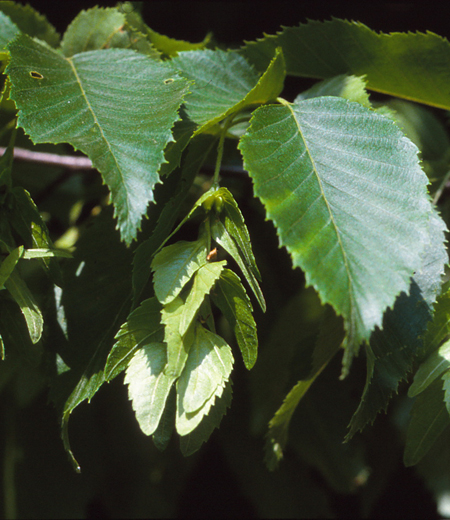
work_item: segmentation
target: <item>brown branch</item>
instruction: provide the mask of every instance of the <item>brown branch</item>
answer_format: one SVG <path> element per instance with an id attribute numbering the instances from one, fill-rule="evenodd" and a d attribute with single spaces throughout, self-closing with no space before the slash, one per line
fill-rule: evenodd
<path id="1" fill-rule="evenodd" d="M 27 149 L 14 147 L 14 158 L 18 160 L 39 163 L 51 166 L 64 167 L 62 168 L 77 170 L 82 170 L 93 169 L 92 163 L 89 158 L 82 156 L 68 156 L 50 153 L 32 151 Z M 3 155 L 6 149 L 5 147 L 0 147 L 0 155 Z"/>

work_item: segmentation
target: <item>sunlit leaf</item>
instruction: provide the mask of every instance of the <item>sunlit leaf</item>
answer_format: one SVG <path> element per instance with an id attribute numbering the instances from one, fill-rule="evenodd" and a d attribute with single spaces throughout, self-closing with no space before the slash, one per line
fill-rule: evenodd
<path id="1" fill-rule="evenodd" d="M 153 198 L 153 188 L 159 179 L 157 173 L 164 160 L 164 149 L 172 139 L 171 128 L 178 117 L 177 111 L 187 90 L 187 81 L 177 76 L 170 67 L 127 49 L 112 49 L 84 52 L 68 58 L 22 34 L 9 45 L 11 60 L 7 70 L 11 81 L 11 96 L 19 109 L 19 123 L 35 142 L 68 142 L 88 155 L 110 189 L 122 237 L 128 245 L 135 237 L 148 204 Z M 109 99 L 105 105 L 105 94 Z"/>
<path id="2" fill-rule="evenodd" d="M 161 342 L 163 338 L 163 326 L 161 323 L 161 306 L 156 298 L 151 298 L 142 302 L 140 306 L 129 315 L 126 322 L 121 327 L 115 338 L 117 340 L 108 356 L 105 368 L 105 379 L 109 381 L 118 375 L 121 371 L 125 369 L 135 353 L 141 347 L 147 344 Z"/>
<path id="3" fill-rule="evenodd" d="M 417 150 L 392 122 L 358 104 L 334 97 L 321 97 L 283 106 L 263 106 L 255 112 L 250 129 L 239 145 L 244 157 L 244 165 L 253 179 L 255 193 L 264 203 L 268 217 L 273 220 L 280 238 L 280 244 L 286 246 L 292 257 L 293 264 L 303 269 L 308 283 L 315 287 L 323 301 L 331 304 L 339 315 L 343 316 L 347 333 L 347 346 L 344 361 L 344 374 L 348 369 L 350 361 L 362 340 L 367 342 L 374 327 L 381 324 L 383 314 L 401 291 L 408 291 L 411 275 L 421 266 L 421 255 L 426 243 L 431 207 L 426 190 L 427 180 L 417 160 Z"/>
<path id="4" fill-rule="evenodd" d="M 155 293 L 159 301 L 164 304 L 168 304 L 176 298 L 186 284 L 200 267 L 206 264 L 207 246 L 205 238 L 201 237 L 199 240 L 192 242 L 180 241 L 164 248 L 156 255 L 152 263 L 152 268 L 154 272 L 154 283 Z"/>
<path id="5" fill-rule="evenodd" d="M 230 347 L 221 337 L 207 330 L 202 325 L 197 325 L 195 329 L 195 336 L 191 346 L 185 367 L 177 383 L 178 407 L 182 407 L 183 412 L 179 411 L 178 415 L 183 414 L 189 415 L 198 412 L 212 396 L 216 391 L 218 387 L 223 386 L 228 379 L 233 365 L 233 358 Z M 178 427 L 177 421 L 177 431 L 182 434 Z"/>
<path id="6" fill-rule="evenodd" d="M 146 435 L 150 435 L 154 433 L 158 426 L 171 388 L 175 379 L 164 374 L 164 370 L 167 360 L 167 349 L 165 343 L 149 343 L 140 348 L 134 355 L 128 365 L 124 382 L 128 385 L 129 398 L 132 400 L 132 406 L 141 429 Z"/>
<path id="7" fill-rule="evenodd" d="M 164 341 L 167 345 L 167 365 L 164 370 L 167 376 L 175 378 L 179 377 L 183 370 L 187 359 L 190 348 L 194 339 L 193 328 L 188 329 L 186 333 L 182 335 L 180 332 L 181 328 L 181 321 L 183 317 L 184 309 L 184 301 L 178 296 L 162 308 L 161 315 L 161 322 L 165 325 L 164 334 Z"/>
<path id="8" fill-rule="evenodd" d="M 217 262 L 207 263 L 198 269 L 195 274 L 193 279 L 193 283 L 185 302 L 183 313 L 180 323 L 180 331 L 181 335 L 184 335 L 195 317 L 203 302 L 206 295 L 208 295 L 211 289 L 219 278 L 223 269 L 226 264 L 226 261 Z"/>
<path id="9" fill-rule="evenodd" d="M 194 430 L 180 438 L 180 448 L 184 456 L 188 456 L 192 454 L 200 448 L 202 444 L 208 440 L 214 429 L 219 427 L 221 421 L 227 410 L 231 406 L 232 394 L 231 382 L 225 386 L 220 396 L 216 397 L 215 402 L 208 415 L 204 416 L 200 423 Z"/>
<path id="10" fill-rule="evenodd" d="M 240 56 L 236 52 L 217 50 L 196 51 L 184 52 L 172 60 L 173 67 L 185 77 L 196 82 L 192 85 L 191 92 L 186 98 L 186 109 L 190 118 L 200 126 L 196 133 L 203 132 L 218 122 L 231 114 L 239 112 L 248 106 L 259 104 L 276 99 L 282 90 L 284 81 L 284 60 L 281 52 L 277 51 L 274 59 L 268 65 L 267 69 L 260 79 L 251 66 Z"/>
<path id="11" fill-rule="evenodd" d="M 216 285 L 212 294 L 213 301 L 219 308 L 229 323 L 236 337 L 237 342 L 241 351 L 246 368 L 250 370 L 256 362 L 258 346 L 257 329 L 252 313 L 253 311 L 251 303 L 237 275 L 226 268 L 222 273 Z"/>

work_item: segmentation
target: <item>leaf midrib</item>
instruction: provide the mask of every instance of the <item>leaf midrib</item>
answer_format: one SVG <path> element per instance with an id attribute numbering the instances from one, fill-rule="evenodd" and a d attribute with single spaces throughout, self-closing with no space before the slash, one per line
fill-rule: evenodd
<path id="1" fill-rule="evenodd" d="M 78 74 L 72 58 L 65 58 L 69 64 L 75 76 L 77 82 L 80 88 L 81 93 L 94 120 L 95 125 L 97 126 L 99 130 L 103 140 L 109 150 L 110 154 L 114 161 L 116 168 L 121 180 L 122 187 L 125 187 L 125 180 L 122 171 L 115 155 L 113 152 L 109 142 L 105 135 L 92 106 L 83 87 L 81 79 Z M 130 214 L 130 210 L 128 196 L 125 197 L 126 215 Z"/>
<path id="2" fill-rule="evenodd" d="M 342 254 L 346 273 L 349 284 L 348 292 L 351 310 L 351 314 L 352 316 L 355 309 L 355 304 L 353 294 L 353 280 L 351 274 L 348 258 L 341 239 L 340 232 L 336 223 L 333 213 L 325 195 L 321 179 L 317 171 L 315 163 L 300 125 L 295 113 L 290 103 L 283 104 L 288 108 L 291 113 L 297 127 L 300 136 L 305 146 L 305 149 L 310 161 L 319 186 L 321 196 L 325 203 L 340 247 Z"/>

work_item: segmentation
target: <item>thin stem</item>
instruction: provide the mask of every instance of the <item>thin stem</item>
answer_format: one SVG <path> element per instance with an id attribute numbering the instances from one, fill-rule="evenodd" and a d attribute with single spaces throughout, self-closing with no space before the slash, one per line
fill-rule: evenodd
<path id="1" fill-rule="evenodd" d="M 433 198 L 433 204 L 435 204 L 436 205 L 444 190 L 448 181 L 449 181 L 450 177 L 450 170 L 449 170 L 444 177 L 438 188 L 435 193 L 434 197 Z"/>
<path id="2" fill-rule="evenodd" d="M 50 153 L 32 151 L 27 149 L 14 147 L 14 158 L 20 160 L 44 164 L 51 166 L 64 167 L 62 168 L 77 170 L 81 170 L 94 169 L 91 161 L 88 157 L 80 156 L 68 156 Z M 3 155 L 6 149 L 5 147 L 0 147 L 0 155 Z"/>
<path id="3" fill-rule="evenodd" d="M 218 145 L 217 154 L 216 164 L 212 184 L 214 187 L 218 187 L 219 183 L 219 176 L 223 155 L 225 137 L 233 119 L 231 117 L 226 120 L 224 125 L 222 131 Z"/>

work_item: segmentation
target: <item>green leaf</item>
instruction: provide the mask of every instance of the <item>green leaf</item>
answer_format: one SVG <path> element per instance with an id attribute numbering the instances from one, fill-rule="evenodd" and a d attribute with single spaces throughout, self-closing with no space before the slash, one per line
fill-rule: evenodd
<path id="1" fill-rule="evenodd" d="M 400 292 L 408 290 L 410 277 L 421 265 L 421 255 L 426 242 L 431 212 L 431 207 L 426 191 L 427 180 L 418 163 L 416 148 L 391 121 L 357 104 L 336 97 L 320 97 L 284 106 L 261 107 L 255 112 L 250 129 L 239 145 L 244 157 L 244 165 L 253 179 L 255 193 L 264 204 L 268 218 L 274 221 L 282 245 L 286 246 L 292 257 L 293 265 L 303 268 L 308 284 L 314 286 L 324 303 L 330 303 L 343 318 L 347 332 L 347 346 L 344 358 L 344 375 L 360 343 L 368 340 L 375 326 L 380 325 L 384 311 L 391 306 Z"/>
<path id="2" fill-rule="evenodd" d="M 23 5 L 10 1 L 2 1 L 0 4 L 0 17 L 2 18 L 6 15 L 18 28 L 16 34 L 20 31 L 32 37 L 36 37 L 44 41 L 53 47 L 57 47 L 59 43 L 59 35 L 53 25 L 49 23 L 46 17 L 38 12 L 29 5 Z M 7 38 L 11 39 L 11 26 L 6 22 L 6 27 L 0 24 L 0 41 Z"/>
<path id="3" fill-rule="evenodd" d="M 38 307 L 31 292 L 29 290 L 25 283 L 17 272 L 18 271 L 12 271 L 5 283 L 5 287 L 19 306 L 26 321 L 30 337 L 33 343 L 37 343 L 40 339 L 43 331 L 43 318 L 41 312 Z"/>
<path id="4" fill-rule="evenodd" d="M 129 315 L 126 322 L 122 326 L 114 338 L 117 340 L 108 356 L 105 367 L 105 380 L 110 381 L 125 369 L 136 352 L 140 348 L 144 345 L 157 343 L 162 341 L 163 337 L 163 327 L 161 323 L 161 306 L 156 298 L 151 298 L 142 302 L 140 306 Z"/>
<path id="5" fill-rule="evenodd" d="M 311 385 L 326 366 L 338 351 L 342 343 L 342 321 L 328 308 L 322 324 L 314 351 L 311 369 L 308 376 L 304 379 L 298 382 L 290 391 L 285 398 L 283 403 L 269 422 L 269 429 L 266 436 L 265 455 L 265 461 L 269 469 L 272 470 L 276 468 L 283 457 L 283 451 L 286 445 L 288 437 L 289 425 L 293 415 L 299 403 L 306 393 Z"/>
<path id="6" fill-rule="evenodd" d="M 277 47 L 281 47 L 285 56 L 287 73 L 291 75 L 316 78 L 327 78 L 342 74 L 352 74 L 356 76 L 366 76 L 368 89 L 448 109 L 450 108 L 450 73 L 442 69 L 442 64 L 450 62 L 450 43 L 445 39 L 433 33 L 405 33 L 379 34 L 361 23 L 335 19 L 326 22 L 313 21 L 294 27 L 285 28 L 275 36 L 269 35 L 258 41 L 247 43 L 239 52 L 261 72 L 265 70 Z"/>
<path id="7" fill-rule="evenodd" d="M 194 339 L 193 331 L 191 327 L 183 336 L 180 332 L 181 326 L 180 326 L 184 311 L 184 301 L 178 296 L 165 306 L 164 306 L 161 312 L 161 322 L 165 325 L 164 334 L 164 340 L 167 345 L 167 364 L 165 372 L 167 376 L 175 378 L 179 377 L 182 372 L 186 362 L 190 348 Z"/>
<path id="8" fill-rule="evenodd" d="M 371 104 L 369 100 L 369 96 L 366 90 L 366 82 L 364 78 L 355 76 L 350 76 L 343 74 L 322 81 L 314 85 L 314 86 L 298 95 L 295 99 L 295 102 L 315 97 L 326 96 L 338 96 L 351 101 L 357 102 L 366 107 L 367 108 L 371 108 Z"/>
<path id="9" fill-rule="evenodd" d="M 231 382 L 225 386 L 221 395 L 216 398 L 214 405 L 210 410 L 208 415 L 204 416 L 199 425 L 192 431 L 186 435 L 182 436 L 180 440 L 180 445 L 181 451 L 184 456 L 188 456 L 194 453 L 200 448 L 202 444 L 208 440 L 214 429 L 219 427 L 221 421 L 227 410 L 231 405 L 232 393 Z"/>
<path id="10" fill-rule="evenodd" d="M 129 398 L 132 402 L 133 409 L 141 429 L 146 435 L 152 435 L 156 430 L 159 424 L 169 393 L 175 379 L 164 374 L 164 370 L 167 360 L 167 349 L 165 343 L 151 343 L 145 345 L 136 352 L 128 365 L 124 382 L 128 385 Z"/>
<path id="11" fill-rule="evenodd" d="M 260 79 L 251 66 L 240 56 L 234 52 L 204 50 L 184 52 L 172 60 L 173 67 L 185 77 L 195 82 L 190 95 L 186 97 L 185 103 L 188 116 L 200 126 L 195 133 L 203 132 L 218 122 L 232 114 L 237 113 L 249 106 L 264 103 L 275 99 L 282 92 L 285 74 L 283 54 L 277 50 L 275 57 L 268 65 L 267 69 Z"/>
<path id="12" fill-rule="evenodd" d="M 180 334 L 184 335 L 193 321 L 203 302 L 206 295 L 208 295 L 214 285 L 219 278 L 223 269 L 226 264 L 226 261 L 217 262 L 207 263 L 198 269 L 194 276 L 192 286 L 186 299 L 182 316 L 180 322 Z"/>
<path id="13" fill-rule="evenodd" d="M 444 393 L 441 380 L 435 380 L 431 385 L 416 398 L 411 413 L 411 418 L 407 432 L 404 456 L 404 465 L 409 466 L 417 464 L 424 456 L 433 445 L 450 423 L 450 416 L 444 401 Z"/>
<path id="14" fill-rule="evenodd" d="M 205 237 L 201 237 L 199 240 L 192 242 L 180 241 L 169 246 L 164 247 L 154 258 L 151 265 L 154 272 L 154 283 L 155 293 L 159 301 L 164 304 L 168 304 L 175 299 L 197 270 L 207 263 L 207 246 Z"/>
<path id="15" fill-rule="evenodd" d="M 0 10 L 0 56 L 3 61 L 7 56 L 7 51 L 6 46 L 20 31 L 16 24 L 14 24 L 10 18 L 2 12 Z"/>
<path id="16" fill-rule="evenodd" d="M 231 219 L 229 218 L 230 212 L 229 210 L 223 219 L 218 217 L 213 220 L 210 227 L 212 238 L 225 250 L 229 253 L 236 262 L 241 270 L 259 303 L 264 313 L 266 309 L 265 300 L 258 282 L 259 274 L 253 255 L 250 242 L 246 228 L 242 221 L 243 226 L 241 226 L 239 221 L 234 214 Z"/>
<path id="17" fill-rule="evenodd" d="M 414 377 L 414 380 L 408 391 L 408 396 L 412 397 L 416 396 L 422 392 L 435 380 L 443 374 L 450 366 L 450 340 L 448 340 L 437 350 L 430 355 L 419 367 Z"/>
<path id="18" fill-rule="evenodd" d="M 155 59 L 159 59 L 159 54 L 153 47 L 144 34 L 143 34 L 128 24 L 128 16 L 126 16 L 116 8 L 103 8 L 95 7 L 86 11 L 82 11 L 74 20 L 70 25 L 64 35 L 61 46 L 61 50 L 66 57 L 70 57 L 76 54 L 93 50 L 111 48 L 128 48 L 149 56 Z"/>
<path id="19" fill-rule="evenodd" d="M 24 250 L 23 246 L 19 246 L 19 247 L 10 252 L 3 260 L 0 265 L 0 289 L 3 289 L 6 282 L 10 276 L 18 262 L 20 258 L 23 258 Z"/>
<path id="20" fill-rule="evenodd" d="M 9 45 L 11 60 L 7 69 L 11 82 L 11 96 L 19 110 L 18 124 L 24 128 L 34 142 L 68 142 L 88 155 L 109 186 L 122 238 L 128 245 L 135 238 L 142 216 L 153 197 L 153 189 L 158 180 L 158 171 L 164 160 L 164 148 L 172 139 L 171 128 L 178 117 L 177 111 L 187 90 L 187 81 L 177 76 L 169 66 L 152 60 L 145 56 L 126 49 L 97 50 L 83 53 L 67 58 L 22 34 Z M 103 103 L 108 92 L 108 104 Z"/>
<path id="21" fill-rule="evenodd" d="M 161 451 L 165 450 L 168 445 L 174 429 L 175 427 L 176 405 L 176 389 L 174 384 L 172 386 L 166 401 L 166 405 L 162 414 L 158 427 L 152 435 L 152 439 L 157 449 Z"/>
<path id="22" fill-rule="evenodd" d="M 184 369 L 177 383 L 178 403 L 179 410 L 177 421 L 179 420 L 181 415 L 196 414 L 215 393 L 219 387 L 223 387 L 225 382 L 229 379 L 233 364 L 233 358 L 230 347 L 221 337 L 209 331 L 199 324 L 195 327 L 195 334 Z M 177 422 L 177 433 L 183 434 L 179 427 L 179 422 Z"/>
<path id="23" fill-rule="evenodd" d="M 125 23 L 125 16 L 115 8 L 101 8 L 97 6 L 85 11 L 81 11 L 69 26 L 64 35 L 61 44 L 61 50 L 65 57 L 71 57 L 79 53 L 105 48 L 108 48 L 114 36 L 122 30 Z"/>
<path id="24" fill-rule="evenodd" d="M 214 302 L 221 311 L 229 323 L 234 332 L 239 347 L 241 351 L 246 368 L 250 370 L 256 362 L 258 346 L 257 329 L 256 324 L 253 318 L 253 311 L 251 303 L 237 275 L 228 269 L 224 269 L 211 295 Z"/>
<path id="25" fill-rule="evenodd" d="M 37 207 L 28 192 L 20 186 L 16 186 L 11 191 L 13 202 L 9 216 L 9 220 L 12 226 L 22 238 L 27 247 L 37 249 L 43 249 L 55 251 L 48 229 Z M 40 262 L 45 271 L 51 276 L 55 284 L 62 286 L 62 278 L 60 269 L 58 263 L 50 258 L 51 254 L 46 257 L 44 256 Z M 66 253 L 57 254 L 60 256 L 66 256 Z"/>

